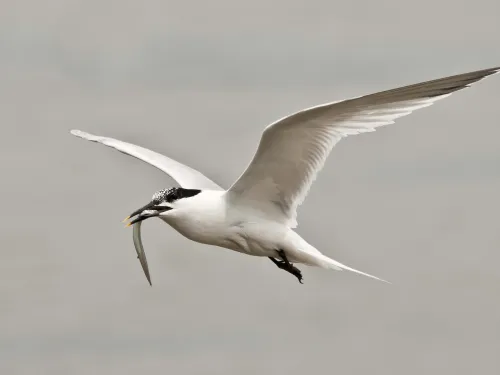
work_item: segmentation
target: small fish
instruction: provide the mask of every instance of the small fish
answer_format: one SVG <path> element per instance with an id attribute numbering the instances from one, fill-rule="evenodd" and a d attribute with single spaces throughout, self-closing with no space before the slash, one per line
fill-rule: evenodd
<path id="1" fill-rule="evenodd" d="M 141 226 L 142 222 L 138 222 L 133 225 L 133 240 L 135 248 L 143 270 L 147 279 L 151 286 L 152 286 L 148 265 L 141 237 Z"/>

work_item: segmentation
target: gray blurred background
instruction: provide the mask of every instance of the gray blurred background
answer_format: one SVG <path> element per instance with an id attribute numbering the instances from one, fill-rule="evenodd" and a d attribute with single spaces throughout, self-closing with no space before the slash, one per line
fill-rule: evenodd
<path id="1" fill-rule="evenodd" d="M 175 184 L 157 169 L 108 148 L 74 138 L 67 132 L 74 128 L 135 143 L 161 152 L 199 169 L 226 188 L 239 176 L 255 151 L 263 128 L 274 120 L 308 106 L 468 71 L 500 65 L 500 3 L 496 0 L 454 1 L 233 1 L 3 0 L 0 4 L 0 166 L 1 170 L 0 263 L 0 374 L 136 374 L 144 372 L 176 374 L 468 374 L 479 370 L 490 374 L 498 372 L 500 343 L 500 233 L 498 214 L 500 210 L 500 76 L 495 76 L 375 133 L 348 138 L 337 145 L 300 211 L 298 232 L 319 249 L 335 259 L 393 282 L 392 287 L 354 274 L 303 267 L 304 285 L 266 260 L 190 242 L 158 220 L 148 221 L 142 229 L 153 281 L 149 287 L 134 253 L 131 229 L 124 229 L 120 219 L 147 201 L 156 190 Z"/>

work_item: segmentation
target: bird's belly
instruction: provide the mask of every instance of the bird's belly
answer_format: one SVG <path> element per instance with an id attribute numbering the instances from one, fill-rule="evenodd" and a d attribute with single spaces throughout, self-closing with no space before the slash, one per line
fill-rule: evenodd
<path id="1" fill-rule="evenodd" d="M 201 243 L 225 248 L 250 255 L 259 256 L 276 256 L 276 251 L 280 248 L 279 245 L 284 236 L 281 230 L 278 231 L 274 230 L 270 231 L 270 225 L 262 223 L 260 224 L 252 224 L 239 222 L 233 223 L 229 223 L 198 220 L 191 218 L 172 220 L 164 219 L 170 226 L 185 237 L 193 241 Z"/>
<path id="2" fill-rule="evenodd" d="M 210 223 L 200 220 L 193 219 L 173 220 L 168 220 L 168 218 L 163 220 L 169 224 L 175 230 L 185 237 L 193 241 L 205 244 L 226 247 L 227 243 L 228 231 L 227 227 L 216 223 Z"/>

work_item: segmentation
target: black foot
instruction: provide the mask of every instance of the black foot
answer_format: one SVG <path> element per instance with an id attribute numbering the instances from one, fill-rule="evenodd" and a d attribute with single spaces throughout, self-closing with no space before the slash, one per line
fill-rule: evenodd
<path id="1" fill-rule="evenodd" d="M 299 269 L 289 262 L 283 250 L 279 250 L 278 255 L 284 260 L 282 261 L 277 260 L 272 257 L 268 257 L 277 267 L 286 271 L 297 277 L 298 281 L 302 284 L 303 284 L 301 271 Z"/>

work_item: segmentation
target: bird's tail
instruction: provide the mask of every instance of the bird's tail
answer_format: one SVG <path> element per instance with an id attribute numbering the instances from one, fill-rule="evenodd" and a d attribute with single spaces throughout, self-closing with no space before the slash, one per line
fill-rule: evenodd
<path id="1" fill-rule="evenodd" d="M 340 271 L 342 270 L 346 270 L 378 280 L 390 284 L 390 282 L 380 278 L 361 271 L 355 269 L 345 265 L 328 257 L 323 254 L 318 254 L 317 256 L 321 258 L 321 262 L 323 267 L 328 269 L 332 269 Z"/>
<path id="2" fill-rule="evenodd" d="M 290 256 L 290 261 L 323 268 L 341 271 L 342 270 L 346 270 L 378 280 L 390 284 L 390 282 L 364 272 L 352 268 L 330 258 L 323 254 L 313 246 L 306 241 L 295 232 L 291 232 L 288 237 L 294 240 L 293 241 L 288 248 L 285 248 L 285 252 Z"/>

